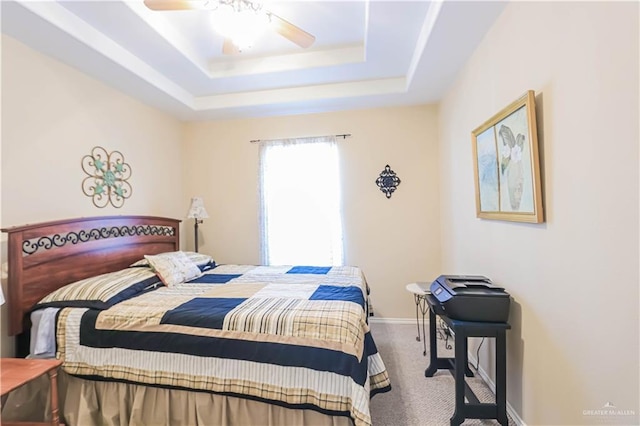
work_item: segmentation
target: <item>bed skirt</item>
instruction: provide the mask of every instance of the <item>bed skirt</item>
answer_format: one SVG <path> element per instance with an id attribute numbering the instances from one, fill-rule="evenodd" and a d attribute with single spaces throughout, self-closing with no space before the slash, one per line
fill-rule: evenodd
<path id="1" fill-rule="evenodd" d="M 88 380 L 71 376 L 60 370 L 58 377 L 60 419 L 68 426 L 105 425 L 121 426 L 136 425 L 236 425 L 240 426 L 255 425 L 288 425 L 353 426 L 353 420 L 343 416 L 331 416 L 309 409 L 293 409 L 242 398 L 192 391 L 160 388 L 134 384 Z M 10 393 L 2 405 L 2 420 L 7 421 L 35 421 L 50 420 L 49 385 L 46 375 Z"/>

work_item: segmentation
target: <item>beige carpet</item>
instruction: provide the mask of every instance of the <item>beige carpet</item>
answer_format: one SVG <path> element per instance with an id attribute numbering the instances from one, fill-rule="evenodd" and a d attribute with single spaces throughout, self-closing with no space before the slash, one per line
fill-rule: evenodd
<path id="1" fill-rule="evenodd" d="M 416 325 L 402 324 L 372 323 L 371 328 L 375 342 L 389 373 L 392 391 L 374 396 L 371 402 L 371 413 L 374 426 L 408 426 L 449 425 L 454 411 L 455 397 L 454 380 L 450 372 L 441 370 L 429 379 L 424 376 L 424 372 L 429 363 L 429 353 L 423 357 L 423 343 L 416 341 L 417 330 Z M 465 379 L 481 402 L 495 402 L 494 395 L 481 378 L 477 376 Z M 494 420 L 467 419 L 463 425 L 500 425 Z M 445 350 L 443 340 L 438 340 L 438 356 L 443 357 L 453 357 L 453 350 Z M 509 416 L 509 425 L 515 424 Z"/>

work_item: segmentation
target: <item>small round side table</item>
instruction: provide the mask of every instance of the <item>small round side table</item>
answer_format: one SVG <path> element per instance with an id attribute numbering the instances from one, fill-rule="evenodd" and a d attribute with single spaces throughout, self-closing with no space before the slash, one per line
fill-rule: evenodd
<path id="1" fill-rule="evenodd" d="M 426 299 L 426 296 L 431 294 L 429 288 L 429 284 L 426 282 L 416 282 L 407 284 L 406 289 L 413 294 L 416 307 L 416 315 L 417 333 L 416 341 L 423 341 L 424 349 L 423 356 L 426 356 L 426 337 L 425 316 L 429 309 Z M 422 339 L 420 338 L 420 332 L 419 311 L 422 316 Z"/>

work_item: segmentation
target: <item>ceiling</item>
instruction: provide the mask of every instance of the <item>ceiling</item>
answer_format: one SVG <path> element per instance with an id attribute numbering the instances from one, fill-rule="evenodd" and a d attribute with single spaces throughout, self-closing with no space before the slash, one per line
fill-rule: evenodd
<path id="1" fill-rule="evenodd" d="M 223 38 L 213 30 L 208 10 L 152 11 L 140 0 L 116 1 L 29 1 L 22 2 L 1 1 L 2 32 L 95 78 L 135 98 L 184 120 L 206 120 L 317 112 L 376 107 L 433 103 L 441 98 L 503 8 L 506 2 L 460 1 L 265 1 L 265 8 L 315 36 L 315 43 L 309 48 L 302 48 L 273 31 L 268 31 L 249 49 L 234 55 L 222 55 Z"/>

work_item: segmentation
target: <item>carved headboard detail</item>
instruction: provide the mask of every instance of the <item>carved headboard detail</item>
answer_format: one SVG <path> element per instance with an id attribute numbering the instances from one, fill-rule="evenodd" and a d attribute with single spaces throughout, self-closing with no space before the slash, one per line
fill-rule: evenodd
<path id="1" fill-rule="evenodd" d="M 104 216 L 72 219 L 33 224 L 2 229 L 8 236 L 8 269 L 7 296 L 9 312 L 9 335 L 16 335 L 26 331 L 27 315 L 37 302 L 51 292 L 69 283 L 92 276 L 123 269 L 135 261 L 142 259 L 144 255 L 179 250 L 179 219 L 148 216 Z"/>

